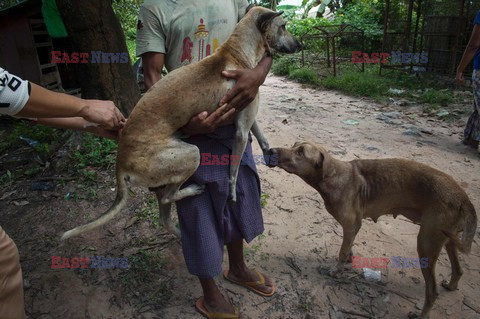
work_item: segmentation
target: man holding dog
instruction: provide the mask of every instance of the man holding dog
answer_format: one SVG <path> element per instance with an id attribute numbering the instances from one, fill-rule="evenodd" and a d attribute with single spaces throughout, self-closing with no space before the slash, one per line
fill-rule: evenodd
<path id="1" fill-rule="evenodd" d="M 243 253 L 243 239 L 249 242 L 264 231 L 260 200 L 260 182 L 254 164 L 240 166 L 237 184 L 238 194 L 237 203 L 231 204 L 227 203 L 229 174 L 228 167 L 216 166 L 200 166 L 184 186 L 194 183 L 207 186 L 202 194 L 176 202 L 180 224 L 184 257 L 190 273 L 199 277 L 204 295 L 196 301 L 197 310 L 207 318 L 239 318 L 233 307 L 223 296 L 214 280 L 222 271 L 221 267 L 223 259 L 224 245 L 227 245 L 229 257 L 229 269 L 222 274 L 227 280 L 246 287 L 262 296 L 272 296 L 275 292 L 275 286 L 272 280 L 260 272 L 248 268 L 245 263 Z M 161 78 L 161 72 L 164 65 L 169 72 L 184 65 L 196 62 L 213 53 L 230 35 L 247 10 L 248 4 L 247 0 L 210 0 L 199 3 L 193 0 L 175 1 L 160 1 L 148 0 L 140 7 L 137 35 L 137 56 L 142 56 L 146 88 L 148 89 Z M 271 56 L 265 56 L 255 69 L 241 69 L 221 73 L 226 77 L 236 79 L 236 84 L 220 102 L 219 106 L 228 103 L 228 108 L 221 108 L 210 114 L 203 112 L 192 118 L 182 131 L 189 136 L 185 141 L 197 146 L 201 152 L 222 155 L 231 153 L 235 130 L 233 119 L 236 112 L 247 106 L 253 101 L 271 66 L 272 60 Z M 249 140 L 244 156 L 253 157 Z M 157 194 L 160 200 L 161 194 Z"/>

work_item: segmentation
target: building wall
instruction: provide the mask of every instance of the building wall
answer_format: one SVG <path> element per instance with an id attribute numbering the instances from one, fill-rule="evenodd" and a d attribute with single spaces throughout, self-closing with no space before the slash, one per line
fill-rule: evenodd
<path id="1" fill-rule="evenodd" d="M 3 16 L 0 20 L 0 65 L 13 74 L 36 83 L 40 83 L 40 72 L 38 66 L 37 56 L 27 16 L 17 13 L 6 16 Z"/>

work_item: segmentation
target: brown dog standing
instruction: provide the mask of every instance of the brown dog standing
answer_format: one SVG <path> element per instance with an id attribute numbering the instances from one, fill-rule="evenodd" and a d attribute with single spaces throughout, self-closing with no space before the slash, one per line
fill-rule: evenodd
<path id="1" fill-rule="evenodd" d="M 419 318 L 427 318 L 429 313 L 438 294 L 435 279 L 435 265 L 441 250 L 445 246 L 451 263 L 452 273 L 450 283 L 441 283 L 447 290 L 455 290 L 462 273 L 457 251 L 469 253 L 477 225 L 477 216 L 474 208 L 463 189 L 448 175 L 430 167 L 410 160 L 398 159 L 356 160 L 345 162 L 337 160 L 330 156 L 326 150 L 320 146 L 310 143 L 297 143 L 291 148 L 273 148 L 270 153 L 278 155 L 278 166 L 290 173 L 296 174 L 321 194 L 327 210 L 343 227 L 343 240 L 339 255 L 339 260 L 334 273 L 341 271 L 352 254 L 351 249 L 356 235 L 361 227 L 362 219 L 369 217 L 376 222 L 379 216 L 392 213 L 395 218 L 400 213 L 421 226 L 417 239 L 417 249 L 419 258 L 428 258 L 428 268 L 421 268 L 426 284 L 425 304 Z M 458 239 L 458 233 L 463 231 L 462 240 Z M 411 313 L 409 317 L 417 317 Z"/>

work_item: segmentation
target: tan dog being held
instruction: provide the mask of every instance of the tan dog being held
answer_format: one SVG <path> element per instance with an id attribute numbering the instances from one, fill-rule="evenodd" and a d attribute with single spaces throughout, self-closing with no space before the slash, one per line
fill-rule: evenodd
<path id="1" fill-rule="evenodd" d="M 130 116 L 119 141 L 116 166 L 117 196 L 111 208 L 95 221 L 63 233 L 62 239 L 72 237 L 104 224 L 118 214 L 125 205 L 128 197 L 126 182 L 129 181 L 137 185 L 150 188 L 162 189 L 162 198 L 159 206 L 161 223 L 171 232 L 179 235 L 170 218 L 171 203 L 183 198 L 201 193 L 205 185 L 191 185 L 179 191 L 181 186 L 197 169 L 200 162 L 200 154 L 198 148 L 181 140 L 177 131 L 188 123 L 191 118 L 203 111 L 212 112 L 217 108 L 220 100 L 234 85 L 234 80 L 227 79 L 221 75 L 222 71 L 255 67 L 264 56 L 273 52 L 294 53 L 300 45 L 285 29 L 285 22 L 281 16 L 282 12 L 276 12 L 260 7 L 254 7 L 247 12 L 245 16 L 237 25 L 232 35 L 214 54 L 198 62 L 175 70 L 159 81 L 140 99 Z M 258 108 L 258 95 L 252 103 L 237 114 L 235 119 L 236 133 L 232 156 L 241 159 L 246 146 L 250 129 L 257 138 L 265 155 L 269 153 L 269 146 L 255 121 Z M 236 182 L 239 165 L 230 165 L 230 199 L 235 201 L 236 191 Z"/>
<path id="2" fill-rule="evenodd" d="M 343 227 L 343 241 L 339 255 L 339 260 L 334 273 L 342 270 L 344 264 L 350 260 L 352 246 L 356 235 L 361 227 L 362 219 L 369 217 L 376 222 L 379 216 L 391 214 L 395 217 L 400 213 L 421 226 L 417 239 L 417 250 L 420 258 L 428 258 L 428 268 L 421 268 L 426 284 L 425 304 L 419 318 L 427 318 L 437 296 L 435 276 L 435 265 L 443 246 L 445 246 L 451 263 L 452 273 L 450 282 L 441 284 L 449 290 L 456 290 L 462 271 L 458 258 L 457 250 L 466 253 L 470 251 L 477 225 L 477 217 L 474 207 L 464 191 L 450 176 L 426 165 L 409 160 L 399 159 L 357 160 L 346 162 L 335 159 L 322 147 L 311 143 L 297 143 L 291 148 L 273 148 L 270 153 L 278 155 L 278 166 L 290 173 L 296 174 L 321 194 L 327 210 Z M 458 240 L 458 234 L 463 231 L 462 239 Z M 411 312 L 410 317 L 417 316 Z"/>

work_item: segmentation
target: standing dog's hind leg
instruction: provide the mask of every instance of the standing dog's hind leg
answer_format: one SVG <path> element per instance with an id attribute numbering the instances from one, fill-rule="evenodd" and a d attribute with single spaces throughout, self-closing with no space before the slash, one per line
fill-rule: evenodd
<path id="1" fill-rule="evenodd" d="M 436 263 L 442 248 L 447 238 L 439 231 L 428 229 L 429 226 L 422 224 L 417 239 L 417 249 L 420 260 L 425 257 L 428 262 L 428 266 L 425 268 L 421 267 L 422 274 L 424 278 L 426 287 L 425 294 L 425 299 L 421 314 L 419 315 L 412 312 L 409 313 L 409 318 L 417 318 L 424 319 L 428 318 L 429 314 L 438 295 L 435 274 L 435 269 Z"/>
<path id="2" fill-rule="evenodd" d="M 443 281 L 441 284 L 444 288 L 448 290 L 453 291 L 457 289 L 458 283 L 463 273 L 458 257 L 458 254 L 457 249 L 455 245 L 452 241 L 450 241 L 445 245 L 451 264 L 451 270 L 452 272 L 450 282 Z"/>

